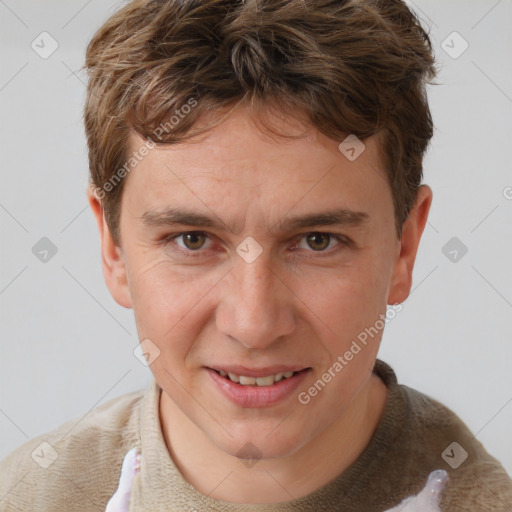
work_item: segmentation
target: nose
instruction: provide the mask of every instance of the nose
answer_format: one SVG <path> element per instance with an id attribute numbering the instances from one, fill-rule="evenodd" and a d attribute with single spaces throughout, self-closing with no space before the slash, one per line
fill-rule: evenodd
<path id="1" fill-rule="evenodd" d="M 216 312 L 217 327 L 221 333 L 235 339 L 247 348 L 264 349 L 279 341 L 284 336 L 291 334 L 295 327 L 295 320 L 293 310 L 293 303 L 297 299 L 289 288 L 285 284 L 284 280 L 273 267 L 267 256 L 263 252 L 254 262 L 248 263 L 241 258 L 237 258 L 232 269 L 227 277 L 222 290 L 222 298 Z"/>

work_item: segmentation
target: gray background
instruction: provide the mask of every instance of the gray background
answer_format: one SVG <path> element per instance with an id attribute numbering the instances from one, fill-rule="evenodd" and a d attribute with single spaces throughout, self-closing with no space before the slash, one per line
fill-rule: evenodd
<path id="1" fill-rule="evenodd" d="M 104 283 L 100 263 L 100 247 L 95 222 L 86 202 L 87 168 L 86 143 L 81 120 L 85 91 L 85 75 L 76 71 L 83 65 L 85 48 L 93 33 L 122 3 L 105 0 L 56 1 L 0 0 L 0 119 L 1 167 L 0 210 L 1 234 L 0 299 L 2 335 L 0 361 L 0 459 L 27 440 L 76 417 L 77 421 L 95 406 L 122 394 L 147 387 L 152 374 L 132 353 L 138 342 L 132 312 L 115 304 Z M 428 88 L 436 132 L 425 162 L 425 181 L 434 189 L 434 202 L 415 266 L 413 290 L 402 311 L 386 328 L 379 357 L 393 366 L 400 382 L 435 397 L 458 414 L 492 455 L 499 459 L 512 475 L 512 338 L 509 330 L 512 317 L 512 174 L 509 154 L 512 141 L 512 35 L 512 0 L 409 1 L 430 31 L 441 69 L 438 86 Z M 30 46 L 46 30 L 60 46 L 45 60 Z M 31 250 L 45 236 L 58 248 L 44 263 Z M 452 32 L 457 31 L 470 47 L 455 59 L 443 49 L 447 43 L 452 54 L 461 52 L 463 42 Z M 453 236 L 457 241 L 443 250 Z M 462 243 L 468 251 L 462 255 Z"/>

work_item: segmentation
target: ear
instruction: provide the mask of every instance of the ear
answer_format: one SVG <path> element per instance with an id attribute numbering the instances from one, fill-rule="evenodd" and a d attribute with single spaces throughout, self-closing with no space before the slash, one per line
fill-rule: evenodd
<path id="1" fill-rule="evenodd" d="M 110 230 L 105 220 L 104 213 L 100 199 L 96 196 L 92 187 L 90 187 L 87 193 L 89 203 L 96 219 L 101 241 L 102 268 L 106 284 L 113 298 L 122 306 L 126 308 L 132 308 L 132 300 L 129 292 L 126 269 L 123 255 L 121 247 L 116 245 L 111 235 Z"/>
<path id="2" fill-rule="evenodd" d="M 402 237 L 400 243 L 400 249 L 395 260 L 388 297 L 387 303 L 391 305 L 403 302 L 409 295 L 412 284 L 412 277 L 414 264 L 420 240 L 426 224 L 432 200 L 433 194 L 431 188 L 427 185 L 422 185 L 418 191 L 417 199 L 414 206 L 411 210 L 402 228 Z"/>

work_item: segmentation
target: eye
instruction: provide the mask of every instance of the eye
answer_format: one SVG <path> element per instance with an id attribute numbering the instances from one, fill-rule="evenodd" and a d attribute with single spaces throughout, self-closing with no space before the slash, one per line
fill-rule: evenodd
<path id="1" fill-rule="evenodd" d="M 337 243 L 334 247 L 340 245 L 348 245 L 348 241 L 344 237 L 331 233 L 315 232 L 302 235 L 302 239 L 306 240 L 307 247 L 301 246 L 300 242 L 298 246 L 300 248 L 309 248 L 313 249 L 313 252 L 328 252 L 325 250 L 332 247 L 331 242 L 336 239 Z"/>
<path id="2" fill-rule="evenodd" d="M 204 248 L 205 242 L 208 238 L 208 237 L 205 233 L 197 231 L 189 231 L 191 232 L 186 232 L 170 235 L 164 239 L 166 243 L 174 242 L 179 248 L 189 252 L 198 252 L 199 250 Z M 183 242 L 180 245 L 179 241 Z"/>
<path id="3" fill-rule="evenodd" d="M 165 246 L 171 245 L 178 246 L 171 249 L 191 257 L 204 255 L 205 251 L 212 248 L 212 241 L 206 233 L 199 231 L 189 231 L 187 232 L 176 233 L 166 236 L 163 242 Z M 332 233 L 316 232 L 310 232 L 300 236 L 300 242 L 295 246 L 300 249 L 305 249 L 309 252 L 324 253 L 330 253 L 329 249 L 351 245 L 350 240 L 343 236 Z M 305 239 L 306 247 L 301 241 Z M 209 240 L 210 245 L 206 244 Z M 332 243 L 336 240 L 336 244 Z"/>

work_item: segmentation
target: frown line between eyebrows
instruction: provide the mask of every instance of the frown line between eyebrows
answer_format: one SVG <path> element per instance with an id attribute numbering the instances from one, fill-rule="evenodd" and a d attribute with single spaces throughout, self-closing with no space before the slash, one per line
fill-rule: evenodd
<path id="1" fill-rule="evenodd" d="M 338 208 L 320 212 L 315 212 L 281 219 L 276 225 L 267 230 L 268 235 L 273 235 L 305 228 L 312 228 L 324 226 L 353 227 L 361 226 L 371 220 L 367 212 Z M 139 217 L 146 227 L 157 227 L 183 225 L 198 228 L 213 228 L 219 230 L 227 230 L 235 234 L 240 234 L 244 227 L 239 224 L 227 226 L 220 219 L 186 209 L 169 208 L 164 210 L 149 210 Z"/>

